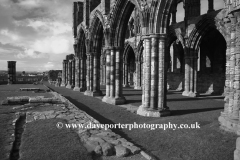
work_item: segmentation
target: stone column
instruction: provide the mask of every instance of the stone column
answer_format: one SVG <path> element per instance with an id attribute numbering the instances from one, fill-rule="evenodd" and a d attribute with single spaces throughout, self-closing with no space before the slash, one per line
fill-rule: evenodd
<path id="1" fill-rule="evenodd" d="M 159 74 L 158 72 L 159 77 L 158 90 L 159 91 L 158 96 L 158 108 L 160 112 L 160 116 L 168 116 L 170 113 L 169 109 L 166 105 L 167 86 L 167 68 L 168 64 L 164 63 L 166 62 L 165 52 L 166 48 L 166 35 L 164 34 L 165 35 L 160 35 L 159 48 Z"/>
<path id="2" fill-rule="evenodd" d="M 189 56 L 186 55 L 185 58 L 185 70 L 184 85 L 184 92 L 181 94 L 184 96 L 188 96 L 188 95 L 190 91 L 190 65 L 191 61 Z"/>
<path id="3" fill-rule="evenodd" d="M 122 72 L 122 54 L 120 54 L 120 48 L 113 47 L 109 47 L 106 49 L 106 53 L 107 59 L 106 57 L 107 65 L 107 74 L 106 78 L 107 82 L 106 89 L 106 96 L 101 100 L 104 102 L 116 105 L 124 104 L 125 102 L 125 98 L 121 95 L 122 93 L 122 78 L 121 80 Z"/>
<path id="4" fill-rule="evenodd" d="M 239 116 L 240 99 L 240 46 L 239 42 L 240 36 L 240 17 L 237 17 L 236 31 L 235 50 L 235 65 L 234 82 L 234 89 L 235 91 L 234 96 L 233 113 L 234 117 L 238 117 L 236 118 L 240 119 Z M 240 131 L 238 131 L 238 134 L 240 134 Z"/>
<path id="5" fill-rule="evenodd" d="M 93 56 L 90 57 L 93 57 L 93 60 L 89 61 L 92 62 L 90 66 L 91 66 L 91 79 L 90 83 L 91 83 L 90 91 L 85 94 L 86 95 L 95 97 L 96 96 L 101 96 L 102 94 L 101 90 L 100 89 L 100 79 L 99 81 L 100 77 L 100 60 L 97 54 L 98 53 L 93 53 Z M 91 88 L 92 86 L 92 90 Z"/>
<path id="6" fill-rule="evenodd" d="M 102 67 L 102 76 L 103 80 L 102 85 L 106 85 L 106 66 L 104 61 L 104 65 Z"/>
<path id="7" fill-rule="evenodd" d="M 123 64 L 122 66 L 123 62 L 123 55 L 121 53 L 121 49 L 120 47 L 116 47 L 115 68 L 116 66 L 115 71 L 116 69 L 115 78 L 115 102 L 113 103 L 118 104 L 124 104 L 126 100 L 124 96 L 123 98 L 122 92 L 123 88 L 122 80 L 123 82 Z"/>
<path id="8" fill-rule="evenodd" d="M 208 9 L 207 13 L 209 13 L 215 11 L 214 8 L 214 0 L 208 0 Z"/>
<path id="9" fill-rule="evenodd" d="M 110 74 L 111 72 L 110 77 L 110 97 L 113 98 L 115 97 L 115 48 L 112 48 L 110 52 Z"/>
<path id="10" fill-rule="evenodd" d="M 66 88 L 71 89 L 72 87 L 72 60 L 69 60 L 68 63 L 68 83 L 66 87 Z"/>
<path id="11" fill-rule="evenodd" d="M 91 60 L 92 62 L 92 55 L 88 54 L 87 57 L 87 82 L 86 80 L 87 84 L 87 89 L 84 93 L 84 95 L 89 95 L 89 94 L 92 90 L 92 86 L 93 88 L 92 83 L 92 74 L 91 76 L 92 72 L 92 65 L 91 67 L 92 63 Z"/>
<path id="12" fill-rule="evenodd" d="M 128 69 L 129 67 L 127 63 L 124 63 L 124 87 L 129 87 L 128 74 Z"/>
<path id="13" fill-rule="evenodd" d="M 69 64 L 69 60 L 66 60 L 66 73 L 65 80 L 66 84 L 65 82 L 65 88 L 67 86 L 68 82 L 68 72 L 69 74 L 68 70 L 69 71 L 68 67 L 69 69 L 68 62 Z"/>
<path id="14" fill-rule="evenodd" d="M 140 62 L 136 62 L 136 86 L 135 84 L 134 89 L 141 89 L 141 63 Z"/>
<path id="15" fill-rule="evenodd" d="M 15 84 L 16 82 L 16 61 L 8 61 L 8 85 Z"/>
<path id="16" fill-rule="evenodd" d="M 197 89 L 196 91 L 197 85 L 197 74 L 198 60 L 197 51 L 191 51 L 190 64 L 191 68 L 190 66 L 190 79 L 189 86 L 190 84 L 189 91 L 189 92 L 187 96 L 192 97 L 197 97 L 198 93 L 197 95 Z"/>
<path id="17" fill-rule="evenodd" d="M 111 74 L 110 69 L 110 48 L 107 48 L 106 46 L 106 97 L 105 95 L 106 98 L 110 97 L 110 72 Z"/>
<path id="18" fill-rule="evenodd" d="M 171 113 L 166 105 L 166 77 L 165 52 L 166 35 L 158 35 L 153 34 L 153 35 L 144 37 L 144 46 L 145 44 L 144 51 L 144 86 L 143 93 L 144 91 L 143 104 L 139 108 L 136 113 L 143 116 L 156 117 L 168 116 Z"/>
<path id="19" fill-rule="evenodd" d="M 80 60 L 80 92 L 85 92 L 86 90 L 86 72 L 85 74 L 86 66 L 86 59 L 82 58 Z"/>
<path id="20" fill-rule="evenodd" d="M 67 67 L 66 69 L 67 65 L 66 67 L 67 63 L 66 65 L 67 61 L 65 60 L 63 60 L 62 66 L 63 64 L 62 75 L 62 81 L 61 86 L 64 87 L 66 86 L 66 71 Z"/>
<path id="21" fill-rule="evenodd" d="M 145 98 L 144 107 L 149 108 L 150 106 L 150 93 L 151 77 L 151 39 L 149 37 L 145 37 L 145 40 L 144 40 L 146 44 L 145 45 L 146 49 L 145 54 L 145 82 L 144 87 L 145 85 L 145 91 L 144 96 Z"/>
<path id="22" fill-rule="evenodd" d="M 160 72 L 159 71 L 160 75 L 162 72 L 165 73 L 162 71 L 164 68 L 165 67 L 161 68 L 159 66 L 160 63 L 161 65 L 161 62 L 158 63 L 158 59 L 161 60 L 165 60 L 163 59 L 159 59 L 159 46 L 158 48 L 159 42 L 159 37 L 157 36 L 152 35 L 151 38 L 151 70 L 151 76 L 150 99 L 150 109 L 155 110 L 159 109 L 158 108 L 158 79 L 158 68 Z M 159 92 L 160 93 L 161 93 L 160 89 Z M 160 85 L 159 86 L 160 88 Z"/>
<path id="23" fill-rule="evenodd" d="M 73 89 L 75 86 L 75 57 L 72 61 L 72 85 L 71 83 Z"/>
<path id="24" fill-rule="evenodd" d="M 236 17 L 232 17 L 231 20 L 231 24 L 229 23 L 226 24 L 227 32 L 230 33 L 226 38 L 227 38 L 226 67 L 226 71 L 225 92 L 225 101 L 224 112 L 221 112 L 221 114 L 218 120 L 219 120 L 220 124 L 220 128 L 224 129 L 228 131 L 234 132 L 240 135 L 239 124 L 239 117 L 240 95 L 239 79 L 240 59 L 240 47 L 238 43 L 238 39 L 240 36 L 240 29 L 239 24 L 240 26 L 240 20 L 238 20 L 238 24 Z"/>
<path id="25" fill-rule="evenodd" d="M 100 84 L 103 85 L 105 85 L 105 74 L 106 70 L 105 63 L 105 58 L 103 54 L 101 57 L 101 68 L 100 66 L 101 70 L 101 73 L 100 78 L 101 76 L 100 80 L 101 80 Z"/>
<path id="26" fill-rule="evenodd" d="M 80 59 L 77 57 L 75 57 L 75 86 L 73 90 L 76 91 L 80 91 L 80 79 L 79 81 L 80 77 Z"/>

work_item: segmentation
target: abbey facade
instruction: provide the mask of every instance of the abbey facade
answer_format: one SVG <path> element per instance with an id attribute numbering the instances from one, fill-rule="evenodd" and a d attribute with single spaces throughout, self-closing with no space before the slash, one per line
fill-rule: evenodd
<path id="1" fill-rule="evenodd" d="M 201 15 L 200 10 L 201 0 L 84 0 L 84 2 L 74 2 L 73 7 L 73 34 L 75 42 L 73 46 L 76 53 L 67 56 L 63 62 L 62 85 L 90 96 L 102 96 L 101 85 L 106 85 L 106 94 L 101 101 L 108 103 L 118 105 L 125 103 L 125 99 L 122 93 L 123 87 L 131 86 L 142 91 L 142 104 L 136 113 L 143 116 L 161 117 L 170 115 L 170 109 L 167 105 L 166 96 L 168 89 L 181 91 L 183 96 L 195 97 L 202 93 L 213 94 L 223 94 L 225 97 L 225 105 L 219 119 L 222 128 L 237 133 L 239 117 L 240 97 L 240 22 L 240 0 L 224 0 L 224 6 L 219 10 L 214 10 L 214 0 L 208 0 L 208 13 Z M 183 3 L 184 9 L 184 21 L 176 23 L 177 8 L 179 3 Z"/>

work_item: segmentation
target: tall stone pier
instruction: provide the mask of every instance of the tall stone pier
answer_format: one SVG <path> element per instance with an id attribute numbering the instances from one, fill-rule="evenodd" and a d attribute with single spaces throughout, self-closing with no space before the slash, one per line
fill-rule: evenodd
<path id="1" fill-rule="evenodd" d="M 16 61 L 8 61 L 8 85 L 14 84 L 16 81 Z"/>

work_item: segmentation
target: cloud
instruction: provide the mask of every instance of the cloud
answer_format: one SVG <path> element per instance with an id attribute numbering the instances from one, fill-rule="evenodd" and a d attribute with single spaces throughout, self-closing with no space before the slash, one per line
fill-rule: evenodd
<path id="1" fill-rule="evenodd" d="M 11 32 L 7 29 L 2 29 L 4 30 L 0 30 L 0 34 L 1 34 L 10 38 L 15 41 L 19 39 L 19 36 L 16 34 L 12 32 Z"/>
<path id="2" fill-rule="evenodd" d="M 57 63 L 53 62 L 48 62 L 44 65 L 44 69 L 47 70 L 57 70 L 61 69 L 61 65 Z"/>
<path id="3" fill-rule="evenodd" d="M 35 41 L 32 47 L 35 50 L 41 52 L 46 53 L 61 54 L 66 53 L 70 51 L 70 47 L 71 41 L 64 38 L 65 37 L 59 36 L 53 36 L 51 37 L 47 37 L 41 40 L 39 40 Z"/>
<path id="4" fill-rule="evenodd" d="M 48 54 L 39 52 L 37 51 L 35 51 L 31 49 L 24 49 L 24 51 L 17 54 L 16 57 L 20 59 L 27 58 L 27 57 L 30 58 L 37 59 L 44 58 L 48 58 L 49 57 Z"/>
<path id="5" fill-rule="evenodd" d="M 70 33 L 72 30 L 72 28 L 70 24 L 62 22 L 57 21 L 53 21 L 49 19 L 27 19 L 26 21 L 22 21 L 22 24 L 20 22 L 19 25 L 24 25 L 31 27 L 37 31 L 48 33 L 55 35 L 57 35 L 65 33 Z"/>

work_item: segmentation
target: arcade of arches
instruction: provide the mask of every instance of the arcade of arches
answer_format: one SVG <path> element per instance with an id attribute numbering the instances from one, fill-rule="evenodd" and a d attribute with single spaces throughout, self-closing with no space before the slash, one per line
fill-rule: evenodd
<path id="1" fill-rule="evenodd" d="M 125 99 L 122 91 L 124 87 L 132 87 L 142 90 L 142 104 L 136 113 L 143 116 L 158 117 L 169 116 L 172 109 L 167 107 L 166 93 L 168 89 L 182 91 L 182 95 L 191 97 L 195 97 L 202 93 L 215 94 L 220 94 L 225 96 L 225 105 L 219 119 L 222 128 L 237 133 L 240 128 L 239 122 L 240 92 L 240 40 L 240 0 L 222 0 L 224 4 L 220 10 L 214 10 L 214 0 L 208 0 L 208 10 L 206 14 L 201 15 L 201 0 L 163 0 L 159 1 L 153 0 L 84 0 L 84 2 L 74 2 L 73 7 L 73 34 L 75 42 L 73 46 L 75 51 L 75 55 L 68 55 L 63 62 L 62 86 L 82 92 L 86 95 L 93 96 L 102 96 L 100 85 L 106 85 L 106 94 L 101 101 L 116 105 L 125 103 Z M 184 17 L 183 21 L 177 22 L 177 10 L 180 3 L 183 3 Z"/>

